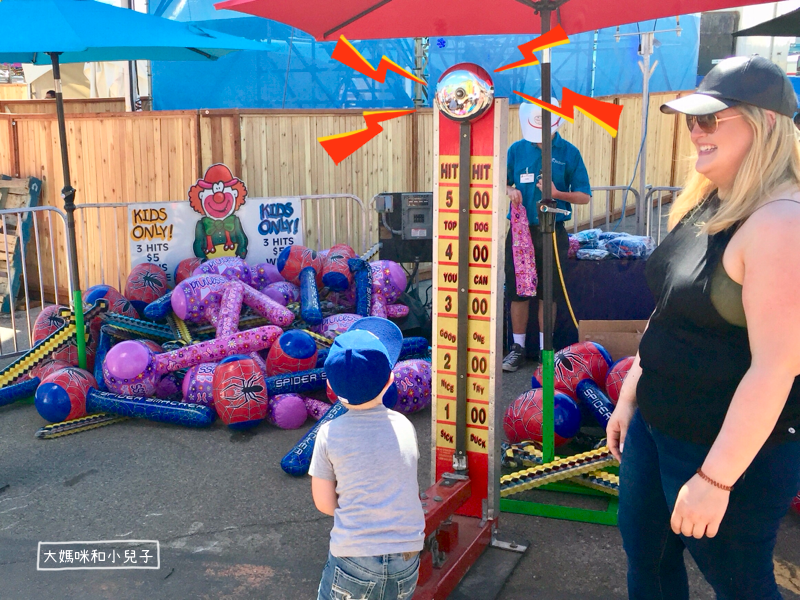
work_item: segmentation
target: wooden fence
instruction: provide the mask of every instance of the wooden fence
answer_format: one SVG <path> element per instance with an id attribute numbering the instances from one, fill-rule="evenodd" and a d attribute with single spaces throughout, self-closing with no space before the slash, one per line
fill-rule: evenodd
<path id="1" fill-rule="evenodd" d="M 13 83 L 0 84 L 0 100 L 19 100 L 27 98 L 28 92 L 27 84 Z"/>
<path id="2" fill-rule="evenodd" d="M 64 99 L 65 113 L 74 113 L 78 114 L 89 113 L 114 113 L 125 112 L 125 98 L 93 98 L 91 99 Z M 0 99 L 0 113 L 23 114 L 56 114 L 56 104 L 54 99 Z M 142 101 L 144 110 L 150 110 L 151 104 L 151 97 L 142 97 Z"/>
<path id="3" fill-rule="evenodd" d="M 433 110 L 420 109 L 417 113 L 384 123 L 384 132 L 336 166 L 316 141 L 317 137 L 359 129 L 364 125 L 360 110 L 274 110 L 142 112 L 138 113 L 68 114 L 66 120 L 72 181 L 78 205 L 185 200 L 187 190 L 211 163 L 224 162 L 246 182 L 250 197 L 332 194 L 354 194 L 368 204 L 376 193 L 432 190 Z M 18 176 L 36 176 L 43 181 L 42 204 L 61 207 L 61 162 L 55 114 L 0 114 L 0 172 Z M 582 151 L 593 186 L 638 184 L 638 170 L 634 175 L 634 165 L 639 148 L 641 129 L 641 97 L 622 96 L 606 99 L 624 105 L 618 136 L 614 139 L 585 116 L 577 114 L 574 124 L 565 124 L 560 133 Z M 106 279 L 109 284 L 124 281 L 129 265 L 125 208 L 83 211 L 87 224 L 78 223 L 81 281 L 84 288 Z M 690 151 L 688 136 L 676 117 L 661 115 L 657 106 L 679 94 L 652 94 L 647 145 L 647 182 L 657 186 L 680 185 L 684 171 L 675 159 Z M 509 143 L 521 138 L 517 107 L 511 107 L 509 118 Z M 66 281 L 62 234 L 53 239 L 59 258 L 59 285 Z M 588 207 L 575 211 L 580 224 L 588 219 Z M 344 205 L 337 201 L 336 220 L 346 219 Z M 97 258 L 102 253 L 107 263 L 103 272 Z M 594 215 L 602 214 L 605 206 L 597 206 Z M 52 282 L 45 280 L 45 289 L 52 289 Z"/>

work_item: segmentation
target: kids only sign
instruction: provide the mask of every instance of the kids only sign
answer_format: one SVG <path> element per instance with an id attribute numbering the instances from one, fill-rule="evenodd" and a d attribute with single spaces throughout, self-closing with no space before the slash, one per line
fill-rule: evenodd
<path id="1" fill-rule="evenodd" d="M 303 245 L 303 224 L 301 199 L 296 197 L 274 198 L 249 198 L 244 182 L 233 176 L 225 165 L 214 165 L 207 170 L 205 176 L 189 189 L 189 201 L 160 203 L 143 203 L 130 205 L 128 212 L 128 234 L 132 267 L 147 262 L 160 266 L 167 274 L 170 284 L 174 284 L 174 272 L 181 260 L 193 257 L 209 259 L 225 256 L 236 256 L 253 265 L 263 262 L 275 263 L 279 254 L 285 247 L 295 244 Z"/>

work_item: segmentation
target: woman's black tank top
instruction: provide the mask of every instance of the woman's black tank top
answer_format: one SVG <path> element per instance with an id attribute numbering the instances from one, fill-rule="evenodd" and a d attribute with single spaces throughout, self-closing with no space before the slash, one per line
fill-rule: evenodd
<path id="1" fill-rule="evenodd" d="M 649 258 L 646 270 L 648 284 L 656 299 L 656 308 L 639 348 L 642 375 L 637 386 L 637 400 L 642 415 L 649 424 L 674 438 L 710 446 L 717 437 L 737 386 L 750 366 L 751 356 L 741 294 L 741 286 L 729 278 L 722 264 L 722 256 L 736 229 L 731 229 L 712 235 L 701 234 L 698 225 L 707 221 L 718 207 L 719 199 L 714 194 L 690 213 L 671 231 Z M 795 381 L 783 411 L 769 441 L 774 442 L 800 438 L 800 400 L 800 376 Z M 752 410 L 758 410 L 759 398 L 752 398 Z"/>

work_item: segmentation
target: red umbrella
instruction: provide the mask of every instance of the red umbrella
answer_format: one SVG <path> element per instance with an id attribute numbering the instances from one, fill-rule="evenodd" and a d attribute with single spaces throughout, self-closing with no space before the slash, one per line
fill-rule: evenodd
<path id="1" fill-rule="evenodd" d="M 739 6 L 764 3 L 764 0 L 619 0 L 613 2 L 593 0 L 556 0 L 544 1 L 522 0 L 463 0 L 456 2 L 438 2 L 430 0 L 228 0 L 215 5 L 219 9 L 228 9 L 270 19 L 296 27 L 312 35 L 319 41 L 336 40 L 341 34 L 352 40 L 383 38 L 452 36 L 500 34 L 534 34 L 540 32 L 540 21 L 533 10 L 549 9 L 554 11 L 553 24 L 560 23 L 568 34 L 658 18 Z"/>

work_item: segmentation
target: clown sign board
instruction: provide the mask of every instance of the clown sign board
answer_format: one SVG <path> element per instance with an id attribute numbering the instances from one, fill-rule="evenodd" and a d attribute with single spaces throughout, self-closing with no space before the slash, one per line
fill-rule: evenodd
<path id="1" fill-rule="evenodd" d="M 166 272 L 170 284 L 174 284 L 174 271 L 181 260 L 195 256 L 204 260 L 225 256 L 238 256 L 253 265 L 263 262 L 275 263 L 282 249 L 293 244 L 303 244 L 303 224 L 301 200 L 295 197 L 275 198 L 250 198 L 245 183 L 233 175 L 226 165 L 217 164 L 209 167 L 204 176 L 189 189 L 187 202 L 138 203 L 129 206 L 128 214 L 131 267 L 147 262 L 157 264 Z"/>

